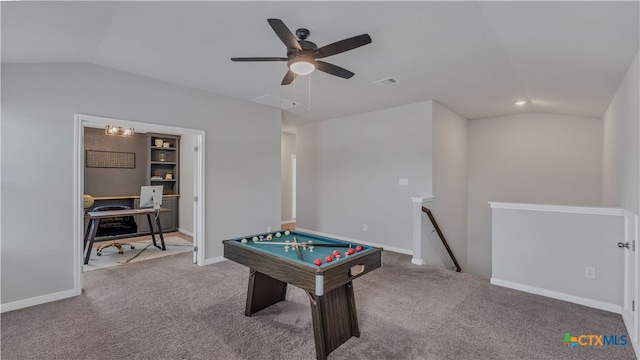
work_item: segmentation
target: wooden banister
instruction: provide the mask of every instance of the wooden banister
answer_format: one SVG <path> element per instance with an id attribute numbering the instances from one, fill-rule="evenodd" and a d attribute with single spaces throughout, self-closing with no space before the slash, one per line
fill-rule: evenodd
<path id="1" fill-rule="evenodd" d="M 461 268 L 455 257 L 444 236 L 436 221 L 436 220 L 431 211 L 427 207 L 422 207 L 422 211 L 426 213 L 434 227 L 438 235 L 447 251 L 453 262 L 456 268 L 456 272 L 461 272 Z"/>

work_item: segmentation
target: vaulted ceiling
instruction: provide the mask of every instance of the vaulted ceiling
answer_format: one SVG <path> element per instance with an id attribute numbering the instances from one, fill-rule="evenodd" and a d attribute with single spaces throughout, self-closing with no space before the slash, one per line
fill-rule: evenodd
<path id="1" fill-rule="evenodd" d="M 307 2 L 236 1 L 232 2 L 1 2 L 2 63 L 92 63 L 181 85 L 250 101 L 263 96 L 301 104 L 286 111 L 299 116 L 302 122 L 324 120 L 427 100 L 435 100 L 469 120 L 528 111 L 540 111 L 596 118 L 601 118 L 639 47 L 639 3 L 635 1 L 571 2 L 417 2 L 376 1 L 334 2 Z M 266 56 L 285 57 L 286 49 L 267 22 L 267 18 L 280 18 L 294 34 L 299 27 L 311 30 L 309 39 L 320 46 L 367 32 L 372 38 L 371 44 L 323 59 L 354 72 L 356 76 L 347 80 L 316 71 L 310 77 L 298 77 L 292 85 L 282 86 L 280 82 L 287 70 L 286 62 L 231 62 L 230 57 Z M 373 82 L 391 77 L 398 82 L 392 85 L 380 87 Z M 519 108 L 513 104 L 520 100 L 528 102 Z"/>

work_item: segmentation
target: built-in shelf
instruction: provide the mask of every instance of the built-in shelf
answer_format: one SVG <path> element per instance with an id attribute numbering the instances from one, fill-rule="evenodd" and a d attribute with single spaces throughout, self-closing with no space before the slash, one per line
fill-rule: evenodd
<path id="1" fill-rule="evenodd" d="M 180 137 L 172 135 L 153 133 L 148 134 L 149 144 L 149 172 L 148 177 L 150 185 L 163 185 L 163 195 L 179 193 L 179 145 Z M 167 179 L 168 173 L 172 174 L 171 178 Z"/>

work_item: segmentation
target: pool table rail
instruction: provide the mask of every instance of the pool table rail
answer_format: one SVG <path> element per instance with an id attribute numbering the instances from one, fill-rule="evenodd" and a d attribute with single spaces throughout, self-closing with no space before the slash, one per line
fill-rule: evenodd
<path id="1" fill-rule="evenodd" d="M 286 258 L 276 256 L 253 247 L 244 245 L 232 240 L 224 240 L 224 256 L 228 259 L 243 265 L 281 281 L 298 287 L 320 296 L 324 293 L 330 291 L 380 267 L 382 263 L 382 249 L 371 247 L 366 252 L 354 254 L 321 268 L 312 264 L 304 265 Z M 317 277 L 322 277 L 322 281 L 318 284 Z"/>

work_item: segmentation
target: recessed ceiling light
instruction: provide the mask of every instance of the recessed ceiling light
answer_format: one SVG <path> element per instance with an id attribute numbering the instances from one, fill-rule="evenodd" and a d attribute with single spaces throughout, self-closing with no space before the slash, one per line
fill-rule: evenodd
<path id="1" fill-rule="evenodd" d="M 521 106 L 526 104 L 528 102 L 524 101 L 517 101 L 519 102 L 515 102 L 515 105 Z"/>

